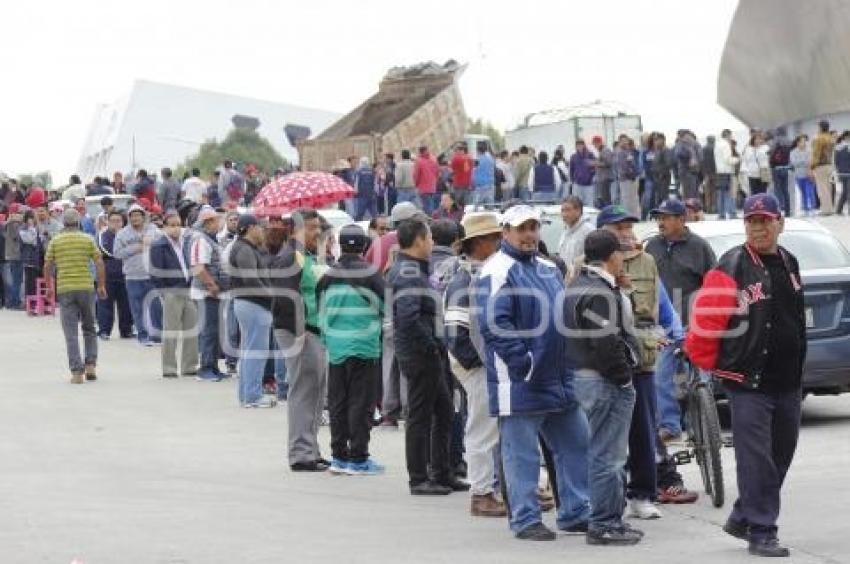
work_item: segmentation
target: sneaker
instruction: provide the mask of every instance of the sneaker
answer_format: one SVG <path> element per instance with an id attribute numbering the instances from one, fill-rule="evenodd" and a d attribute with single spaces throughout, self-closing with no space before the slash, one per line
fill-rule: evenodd
<path id="1" fill-rule="evenodd" d="M 217 382 L 221 381 L 220 375 L 214 372 L 210 371 L 202 371 L 194 378 L 198 381 L 207 382 Z"/>
<path id="2" fill-rule="evenodd" d="M 436 482 L 441 485 L 450 488 L 454 492 L 462 492 L 469 491 L 471 487 L 469 483 L 458 479 L 454 477 L 450 477 L 452 478 Z"/>
<path id="3" fill-rule="evenodd" d="M 333 458 L 329 467 L 328 466 L 328 471 L 333 474 L 338 475 L 346 474 L 350 474 L 350 464 L 346 461 L 341 460 L 336 458 Z"/>
<path id="4" fill-rule="evenodd" d="M 353 475 L 377 475 L 385 472 L 385 467 L 375 462 L 373 459 L 369 458 L 365 462 L 357 463 L 350 463 L 349 466 L 350 473 Z"/>
<path id="5" fill-rule="evenodd" d="M 146 340 L 140 341 L 140 344 L 145 347 L 153 347 L 155 346 L 154 342 L 148 339 L 149 340 Z"/>
<path id="6" fill-rule="evenodd" d="M 731 519 L 727 520 L 722 529 L 729 535 L 738 539 L 748 541 L 749 539 L 749 526 L 744 522 Z"/>
<path id="7" fill-rule="evenodd" d="M 162 376 L 163 378 L 168 379 L 174 379 L 178 378 L 178 375 L 174 373 L 164 373 Z"/>
<path id="8" fill-rule="evenodd" d="M 104 341 L 106 341 L 110 340 L 110 335 L 106 333 L 98 333 L 98 338 Z"/>
<path id="9" fill-rule="evenodd" d="M 507 511 L 505 503 L 496 498 L 495 494 L 491 493 L 490 494 L 480 495 L 473 494 L 471 497 L 471 503 L 470 512 L 472 516 L 479 517 L 503 517 L 507 516 Z"/>
<path id="10" fill-rule="evenodd" d="M 419 484 L 410 486 L 410 494 L 416 496 L 440 496 L 449 495 L 452 490 L 447 487 L 430 481 L 426 481 Z"/>
<path id="11" fill-rule="evenodd" d="M 636 531 L 624 528 L 597 530 L 589 530 L 586 536 L 586 543 L 590 545 L 612 546 L 624 546 L 635 545 L 641 541 L 642 535 Z"/>
<path id="12" fill-rule="evenodd" d="M 521 540 L 542 541 L 553 541 L 556 537 L 555 533 L 549 529 L 542 523 L 538 522 L 516 533 L 516 538 Z"/>
<path id="13" fill-rule="evenodd" d="M 633 527 L 627 522 L 624 521 L 620 527 L 635 534 L 642 538 L 646 535 L 645 534 L 642 530 L 637 529 Z"/>
<path id="14" fill-rule="evenodd" d="M 658 501 L 662 504 L 688 504 L 696 502 L 699 496 L 696 492 L 689 491 L 683 486 L 674 485 L 658 491 Z"/>
<path id="15" fill-rule="evenodd" d="M 589 529 L 589 523 L 585 521 L 566 527 L 559 527 L 559 530 L 569 534 L 586 534 Z"/>
<path id="16" fill-rule="evenodd" d="M 658 509 L 651 501 L 643 499 L 631 499 L 629 502 L 629 516 L 645 520 L 658 519 L 662 517 L 662 513 Z"/>
<path id="17" fill-rule="evenodd" d="M 73 384 L 83 384 L 84 382 L 84 377 L 83 373 L 72 373 L 72 376 L 70 382 Z"/>
<path id="18" fill-rule="evenodd" d="M 323 410 L 320 419 L 320 426 L 328 426 L 330 423 L 330 419 L 329 412 L 327 409 Z"/>
<path id="19" fill-rule="evenodd" d="M 675 443 L 681 439 L 681 432 L 677 434 L 670 431 L 666 429 L 662 428 L 659 432 L 659 440 L 665 444 Z"/>
<path id="20" fill-rule="evenodd" d="M 381 430 L 388 431 L 386 430 L 392 431 L 396 431 L 400 428 L 398 422 L 395 418 L 389 417 L 384 417 L 378 427 Z"/>
<path id="21" fill-rule="evenodd" d="M 124 333 L 120 335 L 120 338 L 123 339 L 132 339 L 137 337 L 137 335 L 136 334 L 131 332 L 132 333 Z"/>
<path id="22" fill-rule="evenodd" d="M 298 462 L 290 465 L 291 471 L 296 472 L 323 472 L 329 470 L 329 466 L 322 463 L 318 461 L 312 461 L 308 462 Z"/>
<path id="23" fill-rule="evenodd" d="M 94 364 L 90 364 L 85 366 L 85 379 L 88 381 L 96 381 L 97 379 L 96 372 L 96 368 Z"/>
<path id="24" fill-rule="evenodd" d="M 272 408 L 276 406 L 277 402 L 274 398 L 270 398 L 265 396 L 259 400 L 255 402 L 243 404 L 243 408 Z"/>
<path id="25" fill-rule="evenodd" d="M 237 372 L 237 368 L 236 364 L 227 364 L 226 366 L 226 370 L 227 374 L 232 376 L 236 374 Z"/>
<path id="26" fill-rule="evenodd" d="M 556 506 L 554 498 L 547 490 L 538 489 L 537 496 L 539 505 L 541 512 L 548 512 L 553 510 Z"/>
<path id="27" fill-rule="evenodd" d="M 751 555 L 763 557 L 790 557 L 790 550 L 780 544 L 777 538 L 773 537 L 766 538 L 750 539 L 748 550 Z"/>

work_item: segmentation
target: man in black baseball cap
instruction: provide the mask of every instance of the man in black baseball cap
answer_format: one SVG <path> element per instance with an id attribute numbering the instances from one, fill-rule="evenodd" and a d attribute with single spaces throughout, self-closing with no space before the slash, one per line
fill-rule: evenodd
<path id="1" fill-rule="evenodd" d="M 368 448 L 372 414 L 378 382 L 381 372 L 381 335 L 383 304 L 385 287 L 383 279 L 372 265 L 360 257 L 370 240 L 361 227 L 351 224 L 340 228 L 339 242 L 342 253 L 336 265 L 319 280 L 316 289 L 320 328 L 327 350 L 329 362 L 328 385 L 332 458 L 328 471 L 339 474 L 368 475 L 382 473 L 385 468 L 369 457 Z"/>

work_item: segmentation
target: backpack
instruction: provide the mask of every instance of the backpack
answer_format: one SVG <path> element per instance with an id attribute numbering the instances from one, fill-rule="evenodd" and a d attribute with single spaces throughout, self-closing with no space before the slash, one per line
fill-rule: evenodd
<path id="1" fill-rule="evenodd" d="M 772 168 L 789 166 L 790 160 L 790 146 L 778 142 L 771 152 L 769 158 L 769 163 Z"/>

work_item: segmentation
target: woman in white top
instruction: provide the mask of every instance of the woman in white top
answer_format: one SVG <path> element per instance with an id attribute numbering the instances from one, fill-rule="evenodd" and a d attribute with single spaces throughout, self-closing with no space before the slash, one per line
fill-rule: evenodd
<path id="1" fill-rule="evenodd" d="M 745 148 L 742 155 L 742 168 L 745 172 L 748 178 L 750 191 L 750 195 L 766 192 L 769 182 L 766 177 L 761 176 L 766 169 L 768 175 L 770 171 L 769 164 L 769 147 L 762 132 L 754 132 L 751 137 L 749 143 Z"/>

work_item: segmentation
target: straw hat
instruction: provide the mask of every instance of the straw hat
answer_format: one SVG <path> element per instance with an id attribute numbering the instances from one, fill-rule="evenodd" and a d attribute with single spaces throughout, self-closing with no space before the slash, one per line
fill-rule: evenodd
<path id="1" fill-rule="evenodd" d="M 491 212 L 477 212 L 465 215 L 461 222 L 465 232 L 464 241 L 483 236 L 495 233 L 502 233 L 502 227 L 500 223 L 498 214 Z"/>

